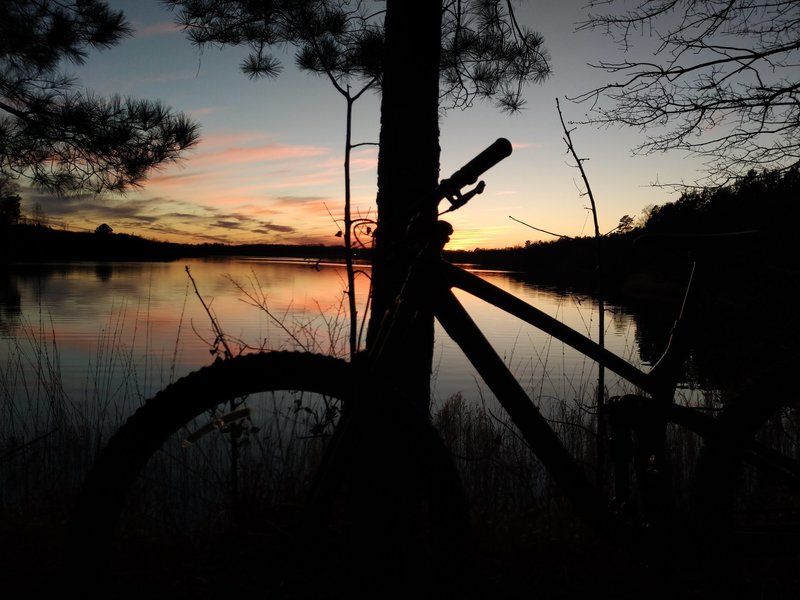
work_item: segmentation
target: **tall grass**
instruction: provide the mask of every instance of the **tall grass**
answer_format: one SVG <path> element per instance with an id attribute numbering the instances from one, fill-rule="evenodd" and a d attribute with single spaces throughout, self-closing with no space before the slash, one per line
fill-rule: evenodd
<path id="1" fill-rule="evenodd" d="M 65 390 L 58 339 L 44 317 L 36 324 L 20 324 L 15 338 L 6 340 L 5 364 L 0 365 L 0 485 L 0 506 L 33 506 L 40 498 L 74 494 L 107 439 L 146 398 L 151 388 L 161 388 L 174 377 L 177 352 L 182 332 L 177 330 L 172 364 L 138 364 L 132 348 L 137 336 L 148 335 L 139 322 L 127 322 L 125 306 L 110 316 L 98 339 L 86 370 L 83 390 L 71 395 Z M 434 416 L 434 421 L 459 462 L 467 486 L 479 512 L 510 510 L 547 504 L 551 486 L 545 472 L 499 411 L 488 407 L 478 391 L 479 401 L 468 401 L 464 393 L 445 400 Z M 314 407 L 287 402 L 273 406 L 271 413 L 247 440 L 258 453 L 250 452 L 241 468 L 268 488 L 262 494 L 275 498 L 280 488 L 292 487 L 286 482 L 306 480 L 320 445 L 306 441 L 328 431 L 338 407 Z M 284 315 L 273 313 L 256 274 L 246 282 L 231 281 L 243 296 L 243 301 L 266 313 L 295 347 L 336 354 L 346 348 L 344 296 L 337 310 L 319 310 L 324 319 L 286 322 Z M 591 440 L 595 420 L 590 408 L 593 391 L 580 382 L 568 381 L 565 385 L 572 402 L 538 396 L 536 400 L 553 411 L 554 426 L 564 434 L 565 443 L 579 460 L 590 465 L 594 459 Z M 541 370 L 540 380 L 528 382 L 534 395 L 541 394 L 559 361 L 549 365 L 550 349 L 545 348 L 522 367 L 527 371 Z M 263 349 L 263 345 L 230 339 L 237 352 Z M 218 328 L 224 333 L 224 317 Z M 572 376 L 586 377 L 585 371 Z M 258 477 L 256 465 L 264 472 Z"/>
<path id="2" fill-rule="evenodd" d="M 146 399 L 152 389 L 161 388 L 175 377 L 175 361 L 183 334 L 179 325 L 171 364 L 138 363 L 133 351 L 136 336 L 149 336 L 139 322 L 126 322 L 128 312 L 124 306 L 109 317 L 87 366 L 83 391 L 71 396 L 64 388 L 58 340 L 45 319 L 18 327 L 16 337 L 6 341 L 5 363 L 0 366 L 0 483 L 9 480 L 0 490 L 0 506 L 25 503 L 46 486 L 63 491 L 77 487 L 110 434 Z M 464 480 L 478 512 L 515 510 L 548 505 L 552 487 L 546 473 L 492 400 L 486 402 L 477 388 L 446 398 L 432 417 L 462 469 Z M 521 376 L 538 406 L 545 410 L 573 456 L 588 468 L 595 463 L 596 428 L 595 389 L 588 383 L 595 365 L 587 360 L 569 375 L 553 375 L 565 366 L 557 348 L 548 344 L 543 348 L 529 348 L 530 358 L 518 361 L 522 348 L 512 348 L 506 360 Z M 329 430 L 337 408 L 301 409 L 286 405 L 275 409 L 259 435 L 250 436 L 249 443 L 260 444 L 261 456 L 246 468 L 251 475 L 256 471 L 252 464 L 261 465 L 274 481 L 302 480 L 313 459 L 301 456 L 312 445 L 296 441 Z M 344 294 L 336 307 L 320 309 L 320 316 L 303 322 L 275 313 L 255 272 L 244 282 L 227 277 L 242 296 L 242 301 L 265 313 L 292 347 L 337 355 L 344 355 L 347 323 Z M 229 340 L 236 353 L 264 349 L 266 341 Z M 544 389 L 560 389 L 564 398 L 543 397 Z M 593 311 L 585 325 L 587 332 L 592 330 Z M 217 335 L 224 335 L 224 315 Z"/>
<path id="3" fill-rule="evenodd" d="M 73 358 L 69 366 L 72 385 L 65 384 L 65 368 L 55 328 L 40 307 L 38 322 L 16 322 L 13 336 L 1 340 L 0 394 L 0 522 L 9 522 L 36 513 L 56 515 L 63 521 L 91 466 L 114 431 L 156 390 L 165 387 L 175 376 L 182 336 L 187 335 L 181 317 L 170 362 L 163 353 L 139 352 L 136 346 L 150 342 L 149 317 L 122 305 L 113 311 L 95 339 L 83 373 L 83 385 L 76 389 L 75 381 L 81 376 Z M 318 434 L 329 429 L 337 412 L 337 406 L 314 407 L 295 401 L 265 408 L 261 424 L 242 439 L 252 447 L 237 468 L 242 469 L 243 490 L 253 496 L 276 499 L 279 494 L 301 486 L 319 453 Z M 337 354 L 346 348 L 344 297 L 336 307 L 319 310 L 321 317 L 289 321 L 269 309 L 268 298 L 254 272 L 252 279 L 244 284 L 232 281 L 246 302 L 265 313 L 287 340 L 290 347 Z M 249 342 L 225 337 L 236 353 L 267 349 L 268 340 Z M 212 351 L 219 340 L 208 343 Z M 166 357 L 160 364 L 154 355 Z M 222 464 L 213 467 L 222 471 Z"/>
<path id="4" fill-rule="evenodd" d="M 135 366 L 121 339 L 121 325 L 98 339 L 94 361 L 86 366 L 84 393 L 76 397 L 66 391 L 58 341 L 53 329 L 43 319 L 35 325 L 23 323 L 17 327 L 15 337 L 5 340 L 4 362 L 0 366 L 0 508 L 20 512 L 35 510 L 42 503 L 63 504 L 64 499 L 72 497 L 81 484 L 104 441 L 112 431 L 122 423 L 130 407 L 138 405 L 142 399 Z"/>
<path id="5" fill-rule="evenodd" d="M 64 389 L 59 346 L 52 329 L 42 325 L 21 327 L 16 339 L 10 340 L 5 362 L 0 367 L 0 527 L 7 532 L 10 524 L 45 522 L 48 535 L 64 526 L 73 500 L 107 438 L 144 398 L 143 369 L 134 364 L 134 357 L 122 334 L 126 324 L 112 317 L 87 369 L 85 393 L 74 399 Z M 292 394 L 281 398 L 268 395 L 258 399 L 262 409 L 237 433 L 240 453 L 235 464 L 239 485 L 232 489 L 229 437 L 221 434 L 180 457 L 180 435 L 175 446 L 157 454 L 131 495 L 138 512 L 133 521 L 136 528 L 167 537 L 176 552 L 199 551 L 202 543 L 217 546 L 226 536 L 239 546 L 256 534 L 272 535 L 283 526 L 286 515 L 297 511 L 327 441 L 336 408 L 324 399 Z M 445 399 L 434 410 L 431 418 L 455 460 L 465 488 L 480 541 L 496 545 L 498 555 L 509 555 L 509 538 L 546 539 L 547 544 L 557 535 L 564 544 L 576 544 L 579 523 L 540 462 L 491 398 L 484 398 L 477 387 Z M 567 383 L 570 399 L 535 398 L 565 445 L 591 478 L 596 460 L 596 390 L 579 382 Z M 693 501 L 694 469 L 702 441 L 692 434 L 676 428 L 670 431 L 671 474 L 678 504 L 687 506 Z M 798 439 L 797 413 L 778 424 L 793 435 L 786 444 Z M 297 324 L 297 335 L 309 335 L 310 328 Z M 328 339 L 337 345 L 340 338 L 333 331 Z M 160 379 L 149 368 L 147 378 Z M 191 529 L 202 537 L 186 537 Z M 527 382 L 531 389 L 538 389 L 535 381 Z M 324 332 L 336 322 L 327 320 Z M 547 363 L 545 354 L 535 359 Z M 163 371 L 174 372 L 167 364 Z"/>
<path id="6" fill-rule="evenodd" d="M 161 375 L 155 375 L 152 365 L 145 374 L 126 341 L 126 324 L 119 314 L 111 317 L 86 369 L 84 392 L 73 398 L 65 391 L 58 342 L 52 329 L 43 324 L 20 326 L 16 337 L 6 342 L 5 363 L 0 366 L 0 407 L 3 417 L 0 429 L 0 509 L 23 512 L 33 510 L 46 499 L 69 504 L 109 436 L 145 399 L 147 386 L 140 379 L 168 380 L 175 369 L 163 364 Z M 547 505 L 550 483 L 546 473 L 504 418 L 488 409 L 485 402 L 469 402 L 461 394 L 446 400 L 432 418 L 460 465 L 466 486 L 479 514 L 498 513 Z M 240 462 L 242 494 L 277 505 L 296 495 L 310 476 L 338 407 L 284 399 L 266 407 L 258 424 L 244 436 L 249 447 Z M 589 412 L 570 411 L 564 403 L 559 419 L 571 446 L 582 460 L 591 461 L 591 444 L 586 443 L 586 435 L 573 433 L 591 427 Z M 323 329 L 331 347 L 340 346 L 339 323 L 335 317 L 325 321 Z M 310 327 L 300 323 L 292 325 L 295 336 L 311 336 Z M 253 287 L 248 300 L 262 306 L 265 300 Z M 219 463 L 212 466 L 220 475 L 225 466 Z"/>

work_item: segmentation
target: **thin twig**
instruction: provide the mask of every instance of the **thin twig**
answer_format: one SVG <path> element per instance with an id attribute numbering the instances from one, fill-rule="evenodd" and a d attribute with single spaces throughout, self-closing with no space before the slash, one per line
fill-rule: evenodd
<path id="1" fill-rule="evenodd" d="M 603 349 L 605 335 L 604 326 L 603 273 L 603 263 L 601 245 L 602 236 L 599 228 L 597 208 L 588 178 L 583 166 L 584 159 L 579 158 L 571 138 L 571 132 L 565 123 L 558 99 L 556 101 L 559 116 L 565 136 L 564 140 L 576 163 L 586 188 L 586 194 L 589 198 L 593 217 L 595 234 L 598 278 L 598 344 Z M 604 440 L 606 436 L 604 419 L 602 414 L 605 401 L 604 395 L 605 381 L 605 372 L 604 367 L 601 362 L 598 366 L 598 379 L 597 402 L 598 409 L 597 434 L 597 480 L 599 484 L 603 477 L 605 454 Z"/>
<path id="2" fill-rule="evenodd" d="M 0 463 L 4 462 L 11 459 L 14 455 L 19 453 L 23 451 L 27 448 L 37 443 L 55 433 L 60 430 L 56 428 L 29 441 L 11 450 L 0 456 Z"/>
<path id="3" fill-rule="evenodd" d="M 564 235 L 552 232 L 536 227 L 518 219 L 510 215 L 509 214 L 509 218 L 516 222 L 517 222 L 530 228 L 540 232 L 560 238 L 565 239 L 569 239 L 569 236 Z"/>
<path id="4" fill-rule="evenodd" d="M 186 265 L 185 270 L 193 286 L 195 292 L 210 320 L 216 337 L 214 344 L 221 343 L 224 349 L 224 354 L 226 359 L 232 358 L 233 354 L 226 341 L 225 336 L 220 327 L 217 320 L 204 300 L 190 271 L 190 267 Z"/>
<path id="5" fill-rule="evenodd" d="M 308 346 L 304 343 L 287 327 L 282 319 L 273 314 L 267 306 L 266 299 L 255 271 L 251 271 L 253 279 L 253 294 L 245 289 L 244 286 L 235 280 L 229 274 L 225 277 L 251 302 L 245 302 L 261 310 L 303 350 L 309 352 Z M 255 296 L 256 289 L 261 297 L 260 298 Z"/>

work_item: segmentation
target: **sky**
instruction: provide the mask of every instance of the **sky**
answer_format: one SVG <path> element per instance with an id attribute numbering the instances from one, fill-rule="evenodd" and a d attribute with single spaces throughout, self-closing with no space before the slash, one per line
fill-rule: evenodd
<path id="1" fill-rule="evenodd" d="M 157 0 L 111 0 L 110 7 L 123 10 L 135 34 L 112 48 L 90 54 L 84 66 L 70 67 L 84 87 L 104 96 L 116 94 L 157 100 L 192 117 L 200 126 L 201 140 L 180 162 L 155 171 L 142 188 L 125 194 L 60 198 L 28 190 L 23 196 L 23 212 L 38 203 L 50 221 L 74 231 L 91 230 L 106 222 L 116 231 L 159 240 L 192 243 L 342 243 L 335 235 L 342 221 L 345 102 L 328 81 L 296 70 L 290 53 L 283 58 L 284 70 L 277 79 L 251 80 L 238 69 L 247 48 L 197 49 L 173 22 L 174 15 Z M 502 114 L 490 103 L 476 103 L 471 109 L 447 111 L 441 119 L 442 178 L 452 172 L 500 136 L 508 138 L 515 148 L 511 156 L 484 175 L 486 192 L 447 218 L 456 228 L 449 247 L 458 249 L 507 247 L 552 238 L 514 220 L 566 236 L 592 235 L 593 225 L 583 182 L 567 150 L 555 102 L 558 97 L 566 121 L 582 119 L 589 107 L 566 99 L 606 81 L 606 74 L 587 65 L 603 58 L 620 58 L 619 48 L 599 32 L 575 32 L 577 23 L 587 18 L 582 0 L 543 1 L 523 0 L 517 3 L 517 19 L 543 35 L 553 71 L 549 80 L 526 88 L 526 109 L 515 115 Z M 641 131 L 578 125 L 571 134 L 581 157 L 597 204 L 601 232 L 612 230 L 623 215 L 639 216 L 646 207 L 677 199 L 672 189 L 654 185 L 696 181 L 703 168 L 698 159 L 677 153 L 633 157 L 630 149 L 645 138 Z M 354 216 L 375 218 L 377 148 L 363 145 L 352 153 L 352 181 Z M 354 143 L 378 141 L 380 97 L 369 91 L 354 104 Z"/>

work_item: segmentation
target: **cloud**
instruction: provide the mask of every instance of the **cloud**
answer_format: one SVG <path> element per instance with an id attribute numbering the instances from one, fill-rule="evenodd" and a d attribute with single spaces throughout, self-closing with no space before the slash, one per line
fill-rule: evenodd
<path id="1" fill-rule="evenodd" d="M 193 117 L 202 116 L 223 112 L 229 110 L 230 107 L 226 106 L 208 106 L 189 110 L 187 112 L 191 114 Z"/>
<path id="2" fill-rule="evenodd" d="M 204 172 L 174 172 L 174 168 L 171 172 L 156 172 L 151 175 L 146 185 L 149 189 L 154 186 L 163 187 L 170 187 L 181 186 L 209 178 L 211 174 Z"/>
<path id="3" fill-rule="evenodd" d="M 297 230 L 293 227 L 289 226 L 277 225 L 270 223 L 266 223 L 254 229 L 255 232 L 262 233 L 271 233 L 275 232 L 288 233 L 292 233 Z"/>
<path id="4" fill-rule="evenodd" d="M 340 163 L 334 168 L 328 166 L 329 149 L 323 147 L 285 144 L 263 140 L 264 136 L 255 136 L 250 134 L 232 133 L 204 138 L 198 147 L 178 164 L 153 173 L 146 185 L 148 189 L 159 193 L 170 190 L 184 197 L 190 195 L 198 201 L 234 203 L 254 202 L 276 194 L 270 190 L 289 189 L 305 192 L 311 187 L 328 185 L 341 182 L 342 172 Z"/>
<path id="5" fill-rule="evenodd" d="M 179 219 L 193 219 L 197 217 L 197 213 L 168 213 L 164 214 L 164 218 Z"/>
<path id="6" fill-rule="evenodd" d="M 205 152 L 197 156 L 193 163 L 205 164 L 211 163 L 217 166 L 227 166 L 245 163 L 282 161 L 313 157 L 324 155 L 329 152 L 326 148 L 311 146 L 297 146 L 285 144 L 271 143 L 253 147 L 230 147 L 219 151 Z"/>
<path id="7" fill-rule="evenodd" d="M 166 241 L 226 243 L 336 243 L 332 235 L 336 228 L 331 221 L 330 210 L 337 219 L 341 209 L 339 201 L 323 195 L 263 195 L 263 201 L 230 202 L 208 203 L 175 198 L 169 194 L 148 194 L 146 188 L 126 195 L 58 197 L 39 192 L 24 195 L 23 212 L 30 213 L 35 203 L 39 204 L 53 226 L 65 226 L 73 230 L 92 230 L 101 223 L 109 223 L 117 233 L 132 233 Z"/>
<path id="8" fill-rule="evenodd" d="M 224 220 L 219 220 L 213 225 L 216 227 L 231 229 L 242 229 L 242 225 L 239 221 Z"/>
<path id="9" fill-rule="evenodd" d="M 86 195 L 60 198 L 32 190 L 22 207 L 28 213 L 38 201 L 47 215 L 74 230 L 92 230 L 101 223 L 109 223 L 117 233 L 130 233 L 174 241 L 210 241 L 232 243 L 263 242 L 306 243 L 335 243 L 331 234 L 336 228 L 331 219 L 340 219 L 343 196 L 341 158 L 326 147 L 283 143 L 263 134 L 247 131 L 230 131 L 205 136 L 202 143 L 177 165 L 169 165 L 152 173 L 145 185 L 126 194 Z M 351 166 L 353 174 L 365 173 L 353 178 L 353 214 L 366 214 L 374 199 L 375 149 L 365 148 L 359 150 Z"/>
<path id="10" fill-rule="evenodd" d="M 331 200 L 331 198 L 326 196 L 303 196 L 286 195 L 282 196 L 277 196 L 275 199 L 277 205 L 287 205 L 294 206 L 311 203 L 317 205 Z"/>
<path id="11" fill-rule="evenodd" d="M 181 28 L 176 23 L 170 22 L 159 22 L 140 27 L 136 26 L 135 29 L 135 36 L 140 37 L 150 37 L 179 32 Z"/>

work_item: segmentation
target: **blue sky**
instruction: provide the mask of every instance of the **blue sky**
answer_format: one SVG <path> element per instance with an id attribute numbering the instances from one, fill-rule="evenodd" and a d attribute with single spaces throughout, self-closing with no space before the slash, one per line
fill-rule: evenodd
<path id="1" fill-rule="evenodd" d="M 174 109 L 190 114 L 201 126 L 201 141 L 180 163 L 155 172 L 143 188 L 120 196 L 58 198 L 32 193 L 24 195 L 23 211 L 38 201 L 51 220 L 75 230 L 92 229 L 106 222 L 116 231 L 181 242 L 339 243 L 336 220 L 342 213 L 345 102 L 326 80 L 297 71 L 289 54 L 278 79 L 250 81 L 238 68 L 245 48 L 206 49 L 201 53 L 173 23 L 173 15 L 156 0 L 115 0 L 108 4 L 124 11 L 136 33 L 116 47 L 91 55 L 84 66 L 73 69 L 81 84 L 101 95 L 119 94 L 160 100 Z M 580 175 L 566 151 L 555 102 L 559 97 L 566 120 L 581 119 L 588 108 L 564 99 L 604 82 L 605 74 L 586 65 L 602 58 L 620 58 L 619 49 L 600 33 L 574 32 L 576 23 L 585 18 L 582 1 L 540 2 L 530 0 L 517 3 L 517 18 L 543 35 L 552 60 L 553 75 L 545 83 L 527 88 L 525 110 L 514 116 L 501 115 L 489 103 L 447 112 L 441 122 L 442 171 L 444 177 L 498 137 L 506 137 L 514 143 L 514 154 L 486 175 L 487 190 L 464 209 L 448 217 L 456 229 L 451 248 L 502 247 L 550 238 L 511 220 L 509 215 L 541 228 L 567 235 L 588 235 L 593 232 Z M 643 139 L 643 132 L 578 126 L 571 134 L 587 171 L 598 206 L 601 231 L 611 230 L 623 215 L 638 216 L 644 207 L 675 199 L 671 191 L 651 184 L 691 182 L 701 176 L 699 160 L 676 153 L 634 158 L 629 150 Z M 377 150 L 366 146 L 354 152 L 353 193 L 357 214 L 375 217 Z M 378 139 L 379 98 L 370 91 L 354 105 L 354 142 L 374 142 Z"/>

